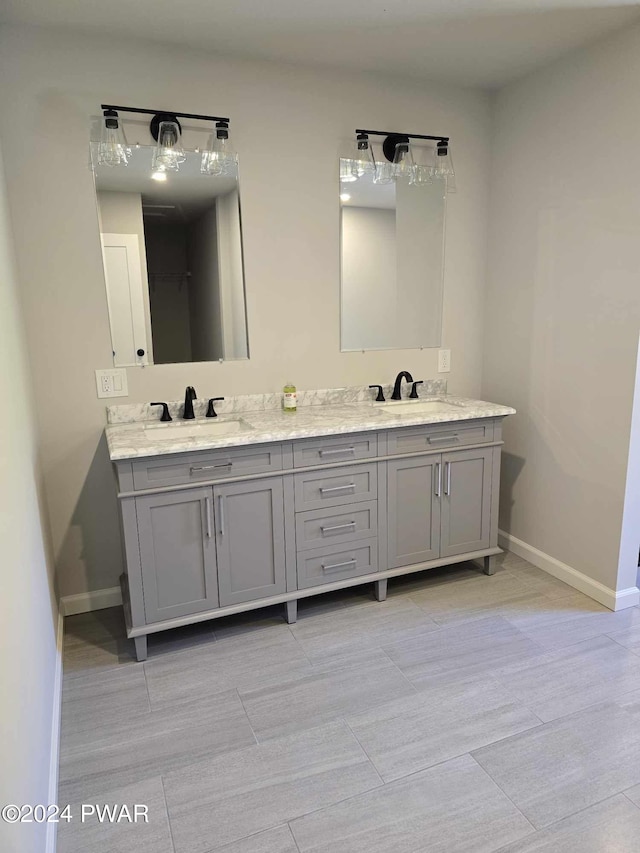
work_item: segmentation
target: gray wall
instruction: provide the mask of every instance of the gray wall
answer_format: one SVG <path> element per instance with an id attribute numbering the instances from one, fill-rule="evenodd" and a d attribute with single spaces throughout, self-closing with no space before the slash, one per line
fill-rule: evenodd
<path id="1" fill-rule="evenodd" d="M 54 706 L 54 678 L 60 651 L 56 648 L 57 608 L 52 577 L 53 563 L 46 543 L 48 539 L 46 512 L 43 507 L 41 477 L 31 396 L 31 384 L 17 279 L 13 264 L 10 228 L 6 207 L 2 160 L 0 156 L 0 339 L 2 346 L 0 365 L 0 396 L 7 408 L 0 422 L 0 567 L 2 594 L 0 598 L 0 667 L 2 694 L 0 705 L 0 803 L 50 803 L 49 777 Z M 0 849 L 14 853 L 32 853 L 45 849 L 46 824 L 12 824 L 0 821 Z"/>
<path id="2" fill-rule="evenodd" d="M 499 94 L 495 113 L 490 252 L 485 328 L 483 397 L 517 407 L 518 416 L 506 420 L 500 527 L 518 538 L 611 588 L 634 587 L 639 535 L 635 518 L 636 542 L 618 566 L 640 319 L 640 194 L 639 185 L 640 115 L 636 85 L 640 75 L 640 28 L 636 28 L 573 55 Z M 636 489 L 640 488 L 640 471 L 630 472 Z"/>
<path id="3" fill-rule="evenodd" d="M 113 479 L 103 438 L 104 402 L 96 398 L 94 370 L 110 366 L 110 343 L 92 177 L 87 165 L 89 117 L 105 102 L 182 108 L 190 112 L 230 115 L 233 144 L 239 152 L 251 360 L 219 364 L 161 365 L 127 371 L 131 402 L 179 398 L 192 383 L 201 397 L 279 390 L 289 377 L 302 389 L 391 380 L 402 367 L 423 379 L 436 375 L 436 350 L 341 354 L 339 350 L 339 236 L 337 158 L 340 141 L 351 137 L 357 125 L 450 133 L 455 147 L 458 193 L 449 201 L 443 339 L 453 352 L 452 391 L 475 396 L 480 392 L 482 328 L 479 319 L 483 302 L 489 174 L 490 97 L 472 91 L 366 74 L 322 72 L 272 64 L 219 59 L 198 51 L 116 40 L 6 27 L 0 36 L 2 135 L 8 167 L 8 184 L 40 417 L 44 471 L 62 595 L 116 586 L 121 558 Z M 280 174 L 265 152 L 271 140 L 287 139 L 287 174 Z M 41 199 L 55 199 L 55 217 Z"/>
<path id="4" fill-rule="evenodd" d="M 200 361 L 213 361 L 224 356 L 222 333 L 218 260 L 218 242 L 216 204 L 188 225 L 188 254 L 191 276 L 189 282 L 189 302 L 191 329 L 192 359 Z"/>

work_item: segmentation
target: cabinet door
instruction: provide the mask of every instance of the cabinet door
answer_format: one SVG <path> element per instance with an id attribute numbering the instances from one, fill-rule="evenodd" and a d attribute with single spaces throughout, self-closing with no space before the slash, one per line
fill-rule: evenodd
<path id="1" fill-rule="evenodd" d="M 214 487 L 216 532 L 220 601 L 221 606 L 236 604 L 286 592 L 284 525 L 284 490 L 282 478 L 267 478 L 261 480 L 228 484 Z"/>
<path id="2" fill-rule="evenodd" d="M 488 548 L 490 543 L 491 474 L 493 454 L 493 448 L 453 452 L 442 454 L 443 472 L 443 483 L 441 505 L 442 518 L 441 527 L 441 556 L 445 557 Z"/>
<path id="3" fill-rule="evenodd" d="M 200 612 L 218 607 L 215 545 L 212 512 L 213 492 L 209 487 L 136 498 L 145 612 L 146 622 L 153 622 Z"/>
<path id="4" fill-rule="evenodd" d="M 438 496 L 442 489 L 442 477 L 441 456 L 432 456 L 391 461 L 387 463 L 388 497 L 388 568 L 395 568 L 436 559 L 440 556 L 440 500 Z"/>

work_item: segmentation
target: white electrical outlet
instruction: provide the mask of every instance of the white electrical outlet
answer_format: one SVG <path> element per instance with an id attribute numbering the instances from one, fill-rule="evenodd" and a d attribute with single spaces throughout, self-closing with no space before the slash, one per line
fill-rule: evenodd
<path id="1" fill-rule="evenodd" d="M 95 370 L 97 393 L 98 398 L 117 397 L 128 396 L 128 390 L 126 370 L 122 368 L 113 368 L 106 370 Z"/>
<path id="2" fill-rule="evenodd" d="M 441 349 L 438 353 L 438 372 L 443 373 L 450 372 L 451 368 L 451 351 L 448 349 Z"/>

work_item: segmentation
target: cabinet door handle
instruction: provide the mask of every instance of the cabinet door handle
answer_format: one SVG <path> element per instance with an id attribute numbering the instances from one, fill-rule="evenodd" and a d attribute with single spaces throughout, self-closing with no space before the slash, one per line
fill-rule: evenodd
<path id="1" fill-rule="evenodd" d="M 445 495 L 449 496 L 451 493 L 451 462 L 447 461 L 445 464 L 446 468 L 446 476 Z"/>
<path id="2" fill-rule="evenodd" d="M 435 496 L 440 498 L 441 494 L 442 485 L 441 470 L 441 463 L 436 461 L 434 470 L 435 488 Z"/>
<path id="3" fill-rule="evenodd" d="M 454 441 L 454 442 L 459 440 L 458 434 L 449 434 L 445 435 L 441 435 L 427 436 L 427 441 L 430 443 L 445 442 Z"/>
<path id="4" fill-rule="evenodd" d="M 205 500 L 206 529 L 207 538 L 212 538 L 212 503 L 210 497 L 206 497 Z"/>
<path id="5" fill-rule="evenodd" d="M 321 531 L 322 535 L 329 532 L 332 532 L 348 528 L 356 528 L 356 521 L 351 521 L 351 522 L 327 527 L 321 526 Z"/>
<path id="6" fill-rule="evenodd" d="M 355 489 L 355 483 L 354 483 L 333 487 L 320 487 L 319 491 L 322 495 L 335 492 L 340 491 Z"/>
<path id="7" fill-rule="evenodd" d="M 339 570 L 352 565 L 357 565 L 356 559 L 352 559 L 347 561 L 328 565 L 322 564 L 321 567 L 324 572 L 329 572 Z"/>
<path id="8" fill-rule="evenodd" d="M 225 529 L 224 506 L 224 498 L 221 494 L 218 498 L 219 510 L 220 536 L 225 536 Z"/>
<path id="9" fill-rule="evenodd" d="M 203 466 L 190 466 L 190 473 L 205 471 L 213 470 L 221 468 L 230 468 L 234 464 L 230 461 L 229 462 L 211 465 Z"/>
<path id="10" fill-rule="evenodd" d="M 355 454 L 355 447 L 345 447 L 347 448 L 331 449 L 321 449 L 318 454 L 322 457 L 326 456 L 346 454 Z"/>

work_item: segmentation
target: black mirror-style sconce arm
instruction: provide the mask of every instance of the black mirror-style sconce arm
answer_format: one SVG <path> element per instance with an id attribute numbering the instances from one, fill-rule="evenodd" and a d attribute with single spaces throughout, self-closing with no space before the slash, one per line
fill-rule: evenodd
<path id="1" fill-rule="evenodd" d="M 169 412 L 168 404 L 165 402 L 153 402 L 149 404 L 152 406 L 162 406 L 163 408 L 162 415 L 160 420 L 164 422 L 169 422 L 173 420 Z"/>
<path id="2" fill-rule="evenodd" d="M 413 381 L 411 391 L 409 395 L 410 399 L 418 399 L 417 386 L 423 383 L 422 379 L 418 381 Z"/>
<path id="3" fill-rule="evenodd" d="M 370 389 L 378 389 L 377 395 L 375 399 L 376 402 L 385 402 L 385 398 L 383 392 L 383 387 L 380 385 L 374 384 L 369 386 Z"/>
<path id="4" fill-rule="evenodd" d="M 210 398 L 209 401 L 207 410 L 206 417 L 216 417 L 218 416 L 214 408 L 214 403 L 218 401 L 222 401 L 226 398 L 222 397 L 218 397 L 216 398 Z"/>

